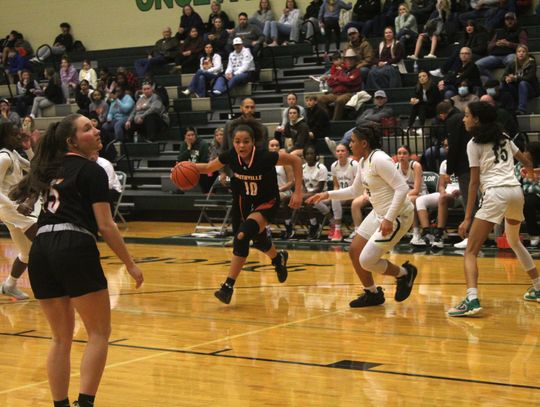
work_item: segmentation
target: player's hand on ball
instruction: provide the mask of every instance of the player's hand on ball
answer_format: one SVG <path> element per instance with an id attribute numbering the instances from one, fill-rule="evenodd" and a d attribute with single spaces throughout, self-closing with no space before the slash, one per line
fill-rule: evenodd
<path id="1" fill-rule="evenodd" d="M 131 277 L 135 280 L 136 284 L 136 288 L 139 288 L 142 284 L 144 282 L 144 278 L 142 270 L 135 264 L 131 265 L 133 266 L 127 267 L 127 270 Z"/>

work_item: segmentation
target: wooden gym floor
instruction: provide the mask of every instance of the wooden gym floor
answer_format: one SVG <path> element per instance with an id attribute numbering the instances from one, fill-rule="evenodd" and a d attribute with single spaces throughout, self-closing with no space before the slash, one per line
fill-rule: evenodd
<path id="1" fill-rule="evenodd" d="M 377 276 L 375 281 L 386 290 L 386 304 L 368 309 L 349 309 L 348 302 L 362 290 L 342 247 L 332 247 L 328 250 L 290 250 L 288 281 L 280 285 L 266 257 L 253 250 L 238 281 L 232 303 L 228 307 L 215 300 L 213 292 L 225 278 L 231 249 L 216 245 L 161 244 L 163 238 L 192 231 L 192 224 L 133 222 L 123 232 L 130 242 L 129 248 L 145 272 L 146 283 L 136 291 L 122 266 L 104 244 L 100 246 L 112 298 L 113 330 L 107 364 L 95 406 L 471 406 L 540 405 L 540 304 L 524 302 L 521 298 L 529 286 L 528 278 L 511 255 L 485 256 L 480 259 L 480 296 L 485 312 L 477 318 L 448 319 L 444 310 L 462 299 L 465 289 L 460 255 L 427 255 L 423 253 L 388 254 L 388 258 L 399 263 L 409 260 L 420 270 L 412 296 L 402 304 L 394 303 L 394 279 Z M 0 407 L 52 406 L 44 365 L 51 335 L 36 300 L 15 302 L 0 296 Z M 78 368 L 86 333 L 78 320 L 72 354 L 71 401 L 78 393 Z M 0 239 L 0 279 L 5 278 L 16 253 L 10 239 Z M 30 293 L 26 273 L 19 286 Z"/>

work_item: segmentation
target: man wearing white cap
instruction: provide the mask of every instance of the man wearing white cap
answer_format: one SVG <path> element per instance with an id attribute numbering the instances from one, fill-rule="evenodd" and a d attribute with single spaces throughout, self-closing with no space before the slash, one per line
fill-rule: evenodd
<path id="1" fill-rule="evenodd" d="M 224 76 L 220 76 L 216 81 L 212 93 L 217 96 L 227 91 L 227 86 L 229 90 L 240 84 L 247 83 L 251 78 L 252 74 L 255 70 L 254 60 L 250 50 L 243 46 L 243 41 L 239 36 L 233 39 L 234 52 L 233 50 L 229 55 L 228 64 Z"/>
<path id="2" fill-rule="evenodd" d="M 356 53 L 351 49 L 347 49 L 344 58 L 343 68 L 330 75 L 327 80 L 327 84 L 331 87 L 332 91 L 331 93 L 324 95 L 319 98 L 319 105 L 327 111 L 329 103 L 334 103 L 334 112 L 332 120 L 342 120 L 344 108 L 346 104 L 355 92 L 362 90 L 362 79 L 360 70 L 356 65 Z"/>

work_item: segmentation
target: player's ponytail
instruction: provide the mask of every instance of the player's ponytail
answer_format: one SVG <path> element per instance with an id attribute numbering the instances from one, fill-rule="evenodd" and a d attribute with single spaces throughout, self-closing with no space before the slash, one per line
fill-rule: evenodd
<path id="1" fill-rule="evenodd" d="M 72 114 L 67 116 L 59 122 L 51 123 L 47 130 L 38 142 L 34 156 L 31 161 L 30 170 L 17 185 L 14 186 L 9 195 L 11 199 L 19 203 L 23 202 L 29 197 L 36 197 L 46 192 L 49 187 L 52 180 L 60 176 L 59 172 L 65 155 L 68 151 L 68 139 L 74 138 L 76 131 L 75 121 L 82 115 L 78 114 Z"/>
<path id="2" fill-rule="evenodd" d="M 498 145 L 505 136 L 500 125 L 496 122 L 497 114 L 495 107 L 486 102 L 482 102 L 471 102 L 468 106 L 469 112 L 473 117 L 478 119 L 478 124 L 469 130 L 471 136 L 474 142 L 478 144 L 493 144 Z"/>

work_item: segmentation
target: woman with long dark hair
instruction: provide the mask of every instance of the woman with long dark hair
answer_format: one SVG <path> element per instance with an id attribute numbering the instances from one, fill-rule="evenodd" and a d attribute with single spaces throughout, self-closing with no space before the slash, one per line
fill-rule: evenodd
<path id="1" fill-rule="evenodd" d="M 32 289 L 49 323 L 53 338 L 47 361 L 48 378 L 55 406 L 69 407 L 70 353 L 75 322 L 75 310 L 80 315 L 89 336 L 80 367 L 80 387 L 78 401 L 80 407 L 94 406 L 94 400 L 107 358 L 108 342 L 111 329 L 111 314 L 107 282 L 100 263 L 100 257 L 96 242 L 98 230 L 105 241 L 126 266 L 128 273 L 135 279 L 137 288 L 143 283 L 143 274 L 131 257 L 112 217 L 109 204 L 107 174 L 97 163 L 91 160 L 102 147 L 99 132 L 86 117 L 76 114 L 65 117 L 62 121 L 51 124 L 38 145 L 29 172 L 10 194 L 10 198 L 18 202 L 23 202 L 30 197 L 44 196 L 44 208 L 38 219 L 38 229 L 29 255 L 29 275 Z"/>
<path id="2" fill-rule="evenodd" d="M 466 298 L 459 304 L 448 310 L 448 315 L 454 317 L 474 315 L 482 310 L 478 297 L 478 271 L 477 256 L 494 225 L 499 224 L 504 218 L 506 239 L 524 269 L 532 279 L 534 286 L 523 295 L 525 300 L 540 301 L 540 279 L 538 271 L 530 254 L 525 248 L 519 238 L 520 225 L 523 220 L 524 195 L 519 182 L 514 174 L 514 158 L 523 163 L 525 167 L 523 171 L 527 176 L 534 177 L 532 163 L 501 130 L 497 122 L 496 108 L 485 102 L 472 102 L 466 108 L 463 122 L 472 139 L 467 143 L 467 153 L 470 169 L 470 180 L 465 217 L 459 228 L 459 233 L 463 238 L 468 232 L 468 244 L 465 252 L 464 265 L 467 293 Z M 481 205 L 472 221 L 472 215 L 479 187 L 482 194 Z"/>
<path id="3" fill-rule="evenodd" d="M 407 198 L 409 188 L 390 157 L 380 149 L 381 143 L 380 131 L 374 128 L 360 127 L 353 130 L 350 146 L 353 156 L 360 157 L 357 174 L 352 185 L 347 188 L 319 193 L 307 199 L 306 204 L 314 204 L 327 199 L 348 200 L 360 196 L 366 189 L 373 209 L 357 229 L 357 233 L 350 246 L 349 253 L 353 266 L 364 287 L 364 293 L 349 303 L 350 307 L 365 307 L 383 304 L 385 300 L 383 289 L 376 286 L 372 274 L 377 273 L 396 277 L 397 286 L 394 299 L 399 303 L 409 297 L 417 274 L 417 268 L 408 262 L 398 266 L 382 258 L 384 254 L 393 248 L 409 230 L 413 222 L 413 205 Z"/>

